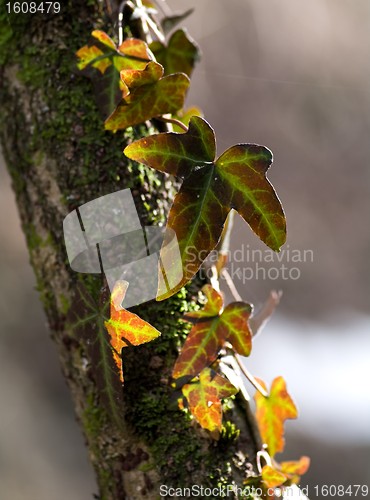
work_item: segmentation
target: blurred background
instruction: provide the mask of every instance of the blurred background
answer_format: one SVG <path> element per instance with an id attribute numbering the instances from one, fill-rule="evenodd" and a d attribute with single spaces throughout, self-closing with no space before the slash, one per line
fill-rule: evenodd
<path id="1" fill-rule="evenodd" d="M 266 254 L 263 246 L 240 218 L 236 217 L 230 255 L 229 270 L 242 297 L 260 308 L 271 289 L 281 289 L 284 295 L 277 312 L 256 340 L 252 354 L 246 362 L 249 369 L 270 384 L 275 376 L 283 375 L 300 410 L 300 419 L 287 423 L 286 459 L 294 459 L 304 454 L 312 457 L 312 467 L 302 481 L 315 499 L 313 485 L 332 484 L 370 484 L 370 397 L 368 386 L 370 375 L 370 287 L 369 272 L 370 236 L 369 225 L 370 203 L 369 144 L 370 122 L 370 45 L 369 35 L 370 5 L 368 0 L 313 0 L 304 3 L 293 0 L 189 0 L 185 2 L 168 0 L 167 6 L 176 13 L 194 5 L 196 12 L 183 23 L 202 49 L 202 59 L 194 74 L 188 103 L 199 105 L 216 132 L 219 155 L 228 147 L 239 142 L 254 142 L 268 146 L 274 152 L 274 163 L 268 174 L 284 204 L 288 222 L 288 241 L 280 261 Z M 44 317 L 38 298 L 8 176 L 2 163 L 0 173 L 0 367 L 0 500 L 88 500 L 96 489 L 81 434 L 75 421 L 69 395 L 61 375 L 54 347 L 49 339 Z M 282 265 L 290 272 L 290 278 L 284 279 Z M 257 271 L 261 267 L 271 273 Z"/>

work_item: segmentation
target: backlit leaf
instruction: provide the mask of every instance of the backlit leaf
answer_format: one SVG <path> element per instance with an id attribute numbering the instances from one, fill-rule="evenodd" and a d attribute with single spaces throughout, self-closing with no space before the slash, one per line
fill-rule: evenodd
<path id="1" fill-rule="evenodd" d="M 231 147 L 215 160 L 216 149 L 214 131 L 204 119 L 195 116 L 190 119 L 188 132 L 158 134 L 138 140 L 126 147 L 125 152 L 126 156 L 161 171 L 184 178 L 183 182 L 170 210 L 167 227 L 175 231 L 178 240 L 182 263 L 173 262 L 172 270 L 177 276 L 179 272 L 178 265 L 182 266 L 183 278 L 174 289 L 168 289 L 167 284 L 160 280 L 157 300 L 162 300 L 174 294 L 193 277 L 204 260 L 215 247 L 220 239 L 227 216 L 231 209 L 235 209 L 244 219 L 265 244 L 275 251 L 279 251 L 286 238 L 286 229 L 285 216 L 279 199 L 273 187 L 266 178 L 266 173 L 272 162 L 272 153 L 263 146 L 252 144 L 241 144 Z M 169 260 L 164 253 L 171 233 L 165 236 L 162 255 L 164 261 Z M 172 283 L 176 279 L 167 279 Z"/>
<path id="2" fill-rule="evenodd" d="M 156 62 L 149 62 L 143 71 L 135 72 L 128 70 L 121 71 L 121 78 L 124 85 L 124 98 L 118 106 L 105 122 L 105 129 L 114 131 L 138 124 L 154 117 L 169 113 L 173 113 L 183 107 L 186 92 L 189 86 L 190 82 L 188 78 L 185 74 L 181 73 L 172 74 L 162 78 L 163 72 L 163 67 Z"/>
<path id="3" fill-rule="evenodd" d="M 93 81 L 98 105 L 104 117 L 108 116 L 116 107 L 122 98 L 120 76 L 120 71 L 126 69 L 144 69 L 148 62 L 154 59 L 154 56 L 144 41 L 133 38 L 126 39 L 118 48 L 111 38 L 105 32 L 98 30 L 92 31 L 93 42 L 89 45 L 82 47 L 76 54 L 79 60 L 77 65 L 80 70 Z"/>
<path id="4" fill-rule="evenodd" d="M 223 309 L 223 300 L 220 294 L 209 285 L 204 285 L 203 291 L 209 300 L 203 310 L 187 314 L 186 317 L 198 319 L 188 335 L 184 345 L 173 369 L 173 377 L 177 379 L 184 377 L 188 378 L 196 376 L 206 367 L 215 361 L 220 350 L 226 341 L 230 343 L 239 354 L 246 356 L 250 355 L 252 344 L 252 335 L 248 323 L 252 309 L 250 305 L 242 302 L 233 302 Z"/>
<path id="5" fill-rule="evenodd" d="M 182 388 L 182 392 L 188 403 L 191 412 L 194 417 L 202 427 L 212 432 L 221 430 L 222 420 L 222 416 L 221 399 L 231 396 L 239 392 L 228 380 L 217 374 L 207 367 L 200 374 L 198 379 L 186 384 Z"/>
<path id="6" fill-rule="evenodd" d="M 112 292 L 111 300 L 110 319 L 104 323 L 110 337 L 110 341 L 113 351 L 113 356 L 120 375 L 121 382 L 123 382 L 122 361 L 121 352 L 124 347 L 141 345 L 157 338 L 161 333 L 151 325 L 133 313 L 128 311 L 121 307 L 127 288 L 127 282 L 123 281 L 117 281 Z"/>
<path id="7" fill-rule="evenodd" d="M 120 374 L 113 357 L 113 352 L 111 347 L 108 333 L 104 325 L 105 320 L 109 317 L 109 291 L 106 290 L 101 293 L 100 301 L 94 300 L 85 287 L 81 283 L 77 286 L 72 308 L 69 313 L 68 321 L 77 338 L 82 339 L 86 348 L 91 367 L 91 371 L 97 385 L 101 400 L 112 420 L 118 428 L 122 428 L 123 416 L 123 405 L 122 384 L 120 381 Z"/>
<path id="8" fill-rule="evenodd" d="M 178 120 L 184 124 L 187 128 L 189 125 L 190 119 L 194 116 L 198 116 L 203 117 L 203 113 L 202 113 L 201 109 L 196 106 L 192 106 L 192 107 L 182 110 L 179 111 L 175 114 L 172 117 Z M 173 131 L 176 132 L 180 133 L 184 133 L 183 129 L 177 125 L 173 123 Z"/>
<path id="9" fill-rule="evenodd" d="M 298 412 L 294 403 L 287 391 L 285 380 L 281 377 L 276 377 L 272 383 L 270 392 L 268 398 L 258 392 L 255 394 L 256 408 L 256 418 L 263 442 L 267 444 L 269 453 L 272 457 L 277 453 L 283 451 L 285 443 L 284 438 L 284 420 L 297 418 Z M 266 389 L 264 382 L 259 380 L 262 386 Z"/>
<path id="10" fill-rule="evenodd" d="M 282 472 L 286 474 L 296 476 L 300 476 L 306 473 L 309 468 L 310 464 L 310 458 L 306 456 L 302 456 L 298 461 L 289 461 L 281 462 L 280 465 Z"/>
<path id="11" fill-rule="evenodd" d="M 92 32 L 92 36 L 98 40 L 104 45 L 111 49 L 116 50 L 116 45 L 110 37 L 104 32 L 100 30 L 95 30 Z"/>
<path id="12" fill-rule="evenodd" d="M 190 77 L 195 65 L 199 58 L 199 48 L 195 42 L 187 33 L 183 28 L 173 33 L 169 40 L 167 47 L 159 41 L 156 41 L 150 44 L 150 48 L 154 54 L 157 60 L 164 68 L 165 76 L 173 73 L 182 72 L 186 74 Z"/>
<path id="13" fill-rule="evenodd" d="M 94 300 L 82 284 L 78 284 L 73 304 L 68 317 L 69 326 L 79 338 L 83 339 L 90 361 L 92 373 L 98 387 L 100 396 L 105 407 L 117 427 L 121 428 L 123 420 L 122 413 L 123 404 L 122 387 L 123 378 L 121 352 L 122 348 L 131 345 L 139 345 L 157 337 L 161 334 L 153 327 L 134 314 L 123 309 L 121 305 L 127 286 L 127 282 L 118 281 L 111 296 L 107 287 L 103 288 L 99 301 Z"/>
<path id="14" fill-rule="evenodd" d="M 104 53 L 97 46 L 93 45 L 94 46 L 85 46 L 80 49 L 76 54 L 79 58 L 78 67 L 81 70 L 85 69 L 89 65 L 90 65 L 96 68 L 104 75 L 105 69 L 111 65 L 109 59 L 104 57 Z"/>
<path id="15" fill-rule="evenodd" d="M 273 467 L 268 465 L 265 465 L 262 470 L 262 478 L 267 488 L 274 488 L 283 484 L 287 481 L 287 476 Z"/>
<path id="16" fill-rule="evenodd" d="M 267 488 L 275 488 L 289 482 L 288 484 L 298 484 L 302 475 L 306 473 L 310 465 L 310 461 L 309 457 L 303 456 L 297 461 L 284 462 L 280 463 L 275 462 L 273 466 L 265 465 L 262 470 L 262 478 Z"/>

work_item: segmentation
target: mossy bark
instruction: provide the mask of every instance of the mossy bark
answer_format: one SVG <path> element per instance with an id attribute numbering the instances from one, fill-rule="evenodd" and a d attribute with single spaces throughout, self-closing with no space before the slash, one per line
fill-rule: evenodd
<path id="1" fill-rule="evenodd" d="M 241 487 L 247 466 L 255 461 L 256 440 L 242 404 L 236 399 L 225 414 L 227 423 L 220 440 L 215 441 L 196 425 L 187 414 L 179 410 L 168 378 L 179 347 L 188 331 L 188 326 L 180 321 L 181 315 L 195 304 L 197 288 L 196 283 L 164 303 L 149 303 L 137 308 L 138 314 L 163 332 L 161 338 L 155 342 L 128 352 L 125 361 L 126 378 L 122 416 L 125 431 L 118 430 L 102 405 L 85 344 L 68 325 L 67 317 L 73 302 L 76 282 L 81 279 L 68 267 L 61 222 L 70 211 L 88 201 L 123 188 L 131 188 L 143 221 L 147 224 L 163 221 L 173 195 L 173 185 L 163 177 L 143 167 L 129 163 L 121 153 L 128 140 L 147 133 L 146 128 L 136 129 L 115 135 L 104 131 L 90 82 L 76 71 L 74 54 L 87 40 L 92 29 L 99 27 L 110 31 L 111 21 L 102 8 L 102 2 L 83 0 L 64 3 L 59 15 L 1 15 L 0 48 L 1 77 L 0 84 L 1 121 L 0 130 L 3 151 L 11 176 L 31 260 L 37 279 L 38 289 L 59 354 L 63 373 L 71 391 L 77 416 L 85 436 L 90 458 L 96 472 L 100 498 L 107 500 L 159 498 L 159 484 L 176 486 L 237 484 Z M 89 278 L 89 290 L 99 295 L 100 278 Z"/>

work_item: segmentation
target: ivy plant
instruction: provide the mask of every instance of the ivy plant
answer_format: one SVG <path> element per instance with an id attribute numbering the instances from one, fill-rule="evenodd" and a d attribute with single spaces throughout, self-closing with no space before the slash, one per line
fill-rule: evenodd
<path id="1" fill-rule="evenodd" d="M 188 411 L 203 429 L 214 439 L 219 439 L 222 431 L 222 400 L 232 397 L 238 392 L 240 384 L 234 384 L 235 376 L 224 370 L 226 357 L 231 356 L 256 389 L 256 421 L 264 446 L 262 452 L 266 463 L 260 467 L 259 475 L 245 478 L 246 484 L 257 481 L 264 489 L 296 483 L 309 466 L 309 458 L 303 457 L 298 461 L 277 463 L 275 455 L 284 450 L 284 424 L 287 419 L 297 418 L 298 412 L 282 377 L 276 377 L 269 393 L 264 382 L 254 378 L 243 366 L 239 356 L 250 356 L 252 349 L 252 341 L 258 321 L 253 314 L 253 307 L 237 296 L 235 301 L 225 305 L 220 288 L 220 279 L 226 260 L 220 249 L 228 239 L 230 230 L 228 223 L 234 211 L 238 212 L 253 232 L 271 249 L 278 252 L 286 239 L 286 220 L 281 202 L 266 175 L 273 161 L 272 152 L 266 146 L 248 143 L 234 145 L 217 157 L 215 132 L 197 107 L 183 108 L 194 66 L 199 56 L 198 46 L 183 29 L 175 30 L 166 44 L 163 34 L 184 16 L 180 16 L 155 27 L 154 32 L 161 37 L 148 45 L 144 39 L 128 38 L 117 45 L 104 31 L 93 31 L 91 41 L 77 52 L 78 68 L 93 80 L 99 105 L 103 112 L 105 129 L 115 132 L 155 119 L 168 123 L 169 131 L 144 137 L 129 144 L 123 152 L 127 157 L 180 180 L 181 184 L 170 210 L 160 258 L 171 262 L 169 273 L 183 276 L 175 287 L 169 288 L 167 279 L 160 272 L 157 300 L 164 300 L 176 293 L 194 277 L 212 250 L 219 251 L 219 261 L 212 267 L 213 279 L 200 292 L 205 307 L 184 316 L 184 320 L 193 324 L 172 370 L 172 386 L 183 395 L 178 398 L 180 409 Z M 127 282 L 117 281 L 110 299 L 110 308 L 97 306 L 86 291 L 79 287 L 74 308 L 73 325 L 83 335 L 85 319 L 97 321 L 96 338 L 86 339 L 90 347 L 91 360 L 100 383 L 103 398 L 119 426 L 123 378 L 122 363 L 125 347 L 138 345 L 156 339 L 161 334 L 153 326 L 121 306 L 127 287 Z M 167 240 L 172 237 L 176 233 L 181 259 L 176 259 Z M 236 287 L 229 283 L 232 292 Z"/>

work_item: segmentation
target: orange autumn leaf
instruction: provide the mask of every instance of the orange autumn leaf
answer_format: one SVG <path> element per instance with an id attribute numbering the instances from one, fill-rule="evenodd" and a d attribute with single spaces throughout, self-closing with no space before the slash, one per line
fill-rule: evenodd
<path id="1" fill-rule="evenodd" d="M 267 488 L 274 488 L 281 485 L 285 483 L 287 479 L 286 475 L 280 471 L 269 465 L 265 465 L 262 470 L 262 479 Z"/>
<path id="2" fill-rule="evenodd" d="M 202 290 L 207 298 L 207 302 L 202 310 L 188 313 L 185 319 L 196 320 L 187 338 L 173 369 L 173 378 L 192 377 L 197 375 L 217 358 L 218 353 L 226 341 L 230 343 L 238 354 L 245 356 L 250 355 L 252 344 L 252 334 L 249 327 L 248 321 L 253 308 L 248 304 L 243 302 L 234 302 L 223 308 L 223 297 L 210 285 L 205 285 Z"/>
<path id="3" fill-rule="evenodd" d="M 190 411 L 194 417 L 202 427 L 212 432 L 221 430 L 222 422 L 222 414 L 221 399 L 232 396 L 239 391 L 226 379 L 208 368 L 205 368 L 200 374 L 198 379 L 186 384 L 182 388 L 182 392 L 189 404 Z"/>
<path id="4" fill-rule="evenodd" d="M 306 456 L 302 456 L 298 461 L 293 461 L 281 462 L 280 465 L 281 470 L 287 477 L 290 481 L 292 483 L 298 484 L 300 480 L 300 477 L 306 473 L 310 466 L 310 458 Z"/>
<path id="5" fill-rule="evenodd" d="M 111 300 L 110 319 L 104 323 L 109 334 L 111 347 L 112 347 L 114 360 L 119 370 L 121 382 L 123 382 L 122 363 L 121 352 L 122 348 L 133 345 L 136 346 L 151 341 L 161 335 L 158 330 L 135 314 L 128 311 L 120 306 L 123 300 L 128 286 L 126 281 L 121 280 L 116 282 L 111 295 Z"/>
<path id="6" fill-rule="evenodd" d="M 297 418 L 298 412 L 296 407 L 286 388 L 285 380 L 281 377 L 277 377 L 273 381 L 269 395 L 266 397 L 257 392 L 255 396 L 256 406 L 256 418 L 263 442 L 267 444 L 269 453 L 272 457 L 277 453 L 283 451 L 285 443 L 284 436 L 284 420 Z M 263 381 L 259 381 L 266 390 L 266 386 Z"/>
<path id="7" fill-rule="evenodd" d="M 286 483 L 291 484 L 293 483 L 298 484 L 301 476 L 306 473 L 310 465 L 310 460 L 308 456 L 303 456 L 297 461 L 282 462 L 279 464 L 275 462 L 274 466 L 266 465 L 263 467 L 261 475 L 264 482 L 267 488 L 274 488 L 282 485 Z"/>

